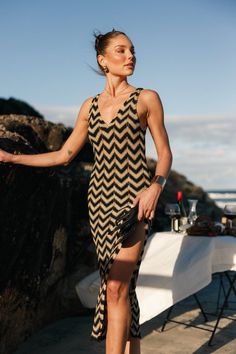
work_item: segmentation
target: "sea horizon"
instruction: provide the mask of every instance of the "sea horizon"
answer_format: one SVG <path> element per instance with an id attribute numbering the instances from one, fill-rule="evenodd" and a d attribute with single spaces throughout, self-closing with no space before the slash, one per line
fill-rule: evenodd
<path id="1" fill-rule="evenodd" d="M 206 189 L 206 191 L 210 198 L 214 200 L 217 205 L 218 206 L 223 209 L 225 205 L 225 204 L 229 204 L 236 205 L 236 189 L 219 189 L 213 188 L 215 189 Z"/>

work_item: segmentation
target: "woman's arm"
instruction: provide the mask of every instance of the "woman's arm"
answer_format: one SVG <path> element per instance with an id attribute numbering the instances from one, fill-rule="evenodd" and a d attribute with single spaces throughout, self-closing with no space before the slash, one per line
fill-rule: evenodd
<path id="1" fill-rule="evenodd" d="M 155 171 L 155 175 L 161 175 L 167 179 L 171 168 L 172 162 L 172 154 L 167 133 L 165 128 L 164 121 L 164 112 L 160 97 L 155 90 L 146 90 L 143 92 L 142 101 L 145 107 L 147 123 L 155 145 L 158 157 L 158 160 Z M 150 186 L 139 194 L 137 196 L 134 201 L 134 206 L 139 200 L 139 213 L 138 217 L 140 221 L 145 217 L 151 219 L 153 218 L 157 203 L 163 187 L 156 183 L 152 183 Z"/>
<path id="2" fill-rule="evenodd" d="M 27 165 L 31 166 L 46 167 L 61 165 L 68 165 L 78 153 L 88 139 L 88 117 L 92 96 L 83 103 L 78 114 L 75 126 L 72 132 L 60 150 L 41 154 L 34 154 L 30 155 L 24 154 L 16 155 L 12 154 L 0 149 L 0 161 L 10 163 Z"/>
<path id="3" fill-rule="evenodd" d="M 162 103 L 160 98 L 156 91 L 152 90 L 148 90 L 148 94 L 145 96 L 144 100 L 147 106 L 147 121 L 149 129 L 153 139 L 158 157 L 158 160 L 155 171 L 155 175 L 161 175 L 167 179 L 169 175 L 173 157 L 170 147 L 169 140 L 165 127 L 164 122 L 164 112 Z"/>

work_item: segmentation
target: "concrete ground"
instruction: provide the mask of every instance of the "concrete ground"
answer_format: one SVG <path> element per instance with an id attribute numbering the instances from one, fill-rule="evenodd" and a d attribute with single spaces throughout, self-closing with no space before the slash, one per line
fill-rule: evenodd
<path id="1" fill-rule="evenodd" d="M 190 297 L 178 303 L 174 308 L 171 318 L 186 324 L 177 324 L 173 322 L 168 322 L 164 331 L 160 331 L 167 311 L 142 324 L 141 329 L 142 336 L 141 347 L 142 354 L 204 354 L 208 353 L 225 354 L 236 354 L 236 296 L 232 293 L 229 302 L 228 307 L 224 312 L 224 317 L 220 320 L 218 328 L 212 342 L 212 346 L 207 346 L 212 332 L 199 329 L 199 327 L 212 330 L 216 321 L 216 307 L 219 282 L 219 275 L 215 274 L 212 283 L 197 293 L 199 299 L 204 309 L 208 314 L 208 322 L 204 322 L 204 320 L 193 296 Z M 105 354 L 105 341 L 99 343 L 90 339 L 93 317 L 92 311 L 88 316 L 68 318 L 49 325 L 35 334 L 24 343 L 20 345 L 18 349 L 14 354 Z M 188 323 L 195 324 L 198 328 L 192 327 L 187 326 Z M 228 280 L 224 278 L 225 285 L 228 286 Z"/>

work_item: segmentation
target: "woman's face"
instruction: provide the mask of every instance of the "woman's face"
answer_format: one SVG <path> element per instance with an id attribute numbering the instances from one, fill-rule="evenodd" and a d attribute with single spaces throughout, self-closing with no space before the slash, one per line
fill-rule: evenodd
<path id="1" fill-rule="evenodd" d="M 136 61 L 134 47 L 131 41 L 124 35 L 120 34 L 110 40 L 109 44 L 106 49 L 105 56 L 99 55 L 100 59 L 99 63 L 103 66 L 107 66 L 109 70 L 109 73 L 120 76 L 125 76 L 132 75 L 133 73 Z"/>

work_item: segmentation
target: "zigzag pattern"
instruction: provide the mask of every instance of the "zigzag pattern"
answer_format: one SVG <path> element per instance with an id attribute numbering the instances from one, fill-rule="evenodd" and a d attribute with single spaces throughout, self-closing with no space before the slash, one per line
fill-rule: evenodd
<path id="1" fill-rule="evenodd" d="M 117 254 L 122 246 L 122 236 L 117 232 L 113 232 L 115 221 L 120 212 L 121 208 L 130 208 L 137 193 L 149 186 L 151 178 L 147 165 L 145 153 L 145 130 L 141 127 L 136 108 L 137 104 L 138 96 L 142 88 L 138 88 L 132 92 L 119 110 L 116 116 L 109 122 L 105 122 L 102 118 L 98 108 L 98 94 L 93 98 L 89 113 L 88 136 L 93 148 L 94 156 L 95 160 L 90 177 L 88 192 L 88 202 L 90 226 L 93 239 L 96 249 L 100 274 L 101 278 L 101 282 L 95 310 L 91 339 L 101 341 L 106 338 L 107 320 L 106 287 L 109 272 Z M 130 336 L 141 338 L 139 321 L 140 311 L 135 289 L 140 266 L 147 239 L 148 231 L 148 224 L 145 218 L 145 229 L 146 237 L 142 251 L 138 260 L 130 282 L 129 295 L 132 315 L 130 329 Z"/>

